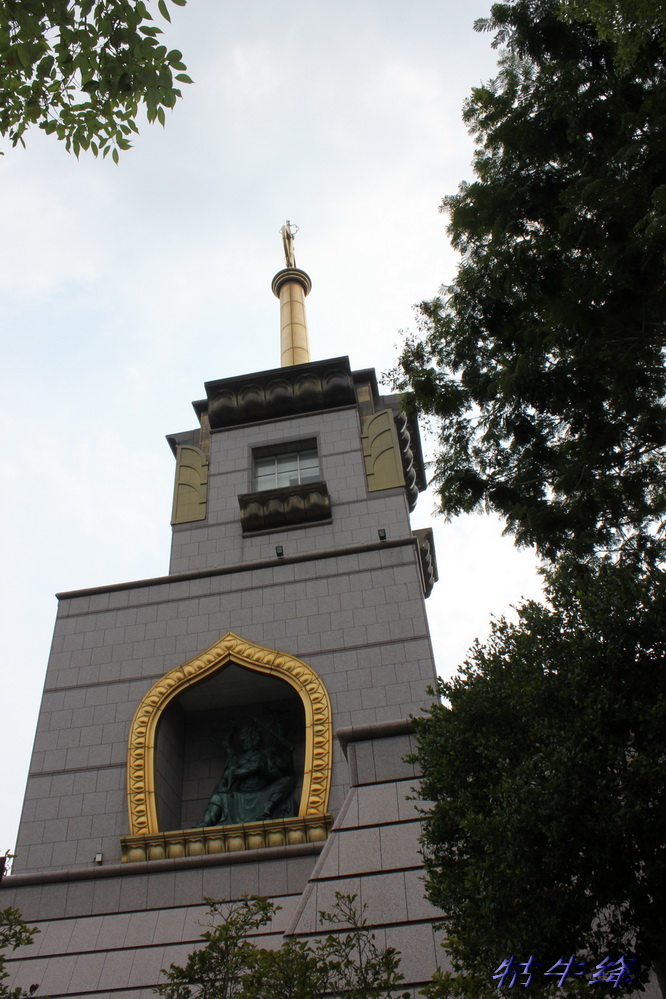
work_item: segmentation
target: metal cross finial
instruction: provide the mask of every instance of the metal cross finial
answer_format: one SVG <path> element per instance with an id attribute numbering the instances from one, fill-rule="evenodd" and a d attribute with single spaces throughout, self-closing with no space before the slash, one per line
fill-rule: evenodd
<path id="1" fill-rule="evenodd" d="M 285 225 L 281 227 L 280 232 L 282 236 L 286 265 L 289 268 L 295 268 L 296 266 L 294 251 L 294 236 L 299 231 L 299 227 L 287 220 Z"/>

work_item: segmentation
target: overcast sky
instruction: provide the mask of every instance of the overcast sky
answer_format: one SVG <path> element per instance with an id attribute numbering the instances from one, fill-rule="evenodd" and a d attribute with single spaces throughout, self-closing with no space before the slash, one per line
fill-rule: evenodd
<path id="1" fill-rule="evenodd" d="M 13 848 L 56 609 L 55 592 L 160 575 L 167 571 L 174 462 L 164 435 L 196 426 L 191 401 L 202 397 L 204 381 L 279 365 L 278 304 L 270 289 L 272 276 L 283 266 L 279 229 L 287 217 L 300 226 L 295 257 L 314 282 L 307 304 L 313 359 L 349 354 L 353 368 L 375 366 L 379 374 L 394 365 L 402 331 L 414 327 L 412 306 L 454 278 L 457 257 L 448 245 L 439 202 L 471 174 L 472 143 L 461 120 L 461 106 L 471 88 L 495 75 L 496 59 L 487 34 L 475 34 L 472 22 L 488 13 L 490 0 L 214 0 L 194 0 L 174 11 L 165 44 L 181 49 L 194 82 L 163 128 L 146 126 L 119 164 L 69 156 L 53 137 L 28 133 L 26 150 L 6 150 L 0 162 L 2 366 L 3 627 L 1 633 L 3 695 L 0 849 Z M 475 516 L 447 524 L 433 518 L 434 501 L 428 492 L 419 499 L 414 526 L 435 524 L 440 580 L 427 603 L 439 672 L 450 676 L 476 636 L 486 637 L 490 616 L 539 591 L 532 554 L 516 551 L 493 519 Z"/>

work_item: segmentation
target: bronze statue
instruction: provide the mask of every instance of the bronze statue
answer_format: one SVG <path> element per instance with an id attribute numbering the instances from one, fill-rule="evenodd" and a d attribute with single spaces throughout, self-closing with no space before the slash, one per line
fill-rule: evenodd
<path id="1" fill-rule="evenodd" d="M 230 736 L 226 741 L 227 755 L 225 769 L 212 794 L 201 822 L 201 826 L 231 825 L 295 815 L 293 795 L 296 784 L 293 763 L 293 747 L 282 737 L 281 728 L 278 721 L 269 728 L 263 726 L 268 736 L 264 746 L 258 722 L 254 720 L 254 724 L 245 723 L 240 729 L 237 741 L 240 748 L 233 750 Z"/>
<path id="2" fill-rule="evenodd" d="M 283 245 L 286 263 L 287 268 L 296 268 L 294 249 L 294 237 L 299 227 L 291 223 L 288 219 L 286 223 L 280 230 L 283 241 Z"/>

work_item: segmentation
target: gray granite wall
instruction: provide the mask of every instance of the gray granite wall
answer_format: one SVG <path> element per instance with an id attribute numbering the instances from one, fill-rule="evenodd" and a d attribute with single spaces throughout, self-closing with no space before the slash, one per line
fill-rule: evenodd
<path id="1" fill-rule="evenodd" d="M 212 433 L 209 472 L 207 520 L 173 527 L 170 572 L 175 573 L 253 562 L 274 557 L 276 544 L 282 545 L 287 556 L 377 541 L 377 528 L 386 528 L 388 538 L 406 537 L 411 531 L 405 491 L 401 488 L 367 493 L 358 411 L 353 408 L 225 429 Z M 317 438 L 322 480 L 327 484 L 331 499 L 332 523 L 306 526 L 248 537 L 242 537 L 238 496 L 254 491 L 252 476 L 252 448 L 310 438 Z"/>
<path id="2" fill-rule="evenodd" d="M 408 983 L 415 987 L 434 967 L 433 913 L 422 901 L 417 816 L 407 799 L 414 773 L 402 761 L 408 743 L 397 721 L 422 710 L 435 673 L 424 607 L 421 567 L 403 488 L 367 493 L 357 408 L 346 408 L 228 429 L 211 434 L 207 520 L 174 526 L 170 576 L 61 595 L 12 876 L 2 884 L 1 905 L 18 905 L 27 920 L 42 928 L 36 946 L 11 956 L 10 970 L 16 983 L 40 982 L 42 994 L 103 999 L 148 999 L 164 965 L 183 961 L 202 931 L 205 896 L 230 900 L 257 893 L 274 898 L 284 908 L 258 942 L 278 944 L 286 932 L 306 936 L 318 932 L 316 909 L 330 905 L 335 889 L 359 891 L 383 940 L 406 951 Z M 303 659 L 317 672 L 330 693 L 334 730 L 349 730 L 342 742 L 334 738 L 330 803 L 335 830 L 327 842 L 224 855 L 120 865 L 120 837 L 129 833 L 125 782 L 128 732 L 135 709 L 152 685 L 174 667 L 204 652 L 230 630 L 249 642 Z M 247 705 L 224 707 L 225 677 L 220 675 L 213 712 L 192 687 L 164 714 L 157 736 L 157 782 L 161 828 L 196 825 L 224 763 L 224 752 L 211 750 L 216 726 L 242 711 L 273 708 L 294 714 L 287 695 L 255 674 Z M 317 441 L 322 476 L 331 497 L 331 521 L 243 537 L 237 495 L 253 491 L 251 450 L 311 438 Z M 303 761 L 303 740 L 294 738 L 296 762 Z"/>
<path id="3" fill-rule="evenodd" d="M 8 965 L 12 984 L 40 982 L 42 993 L 57 997 L 147 999 L 170 962 L 182 963 L 197 943 L 207 920 L 203 896 L 231 900 L 253 893 L 271 896 L 283 909 L 255 938 L 260 946 L 279 946 L 286 935 L 310 940 L 331 931 L 318 914 L 335 906 L 335 893 L 355 894 L 381 946 L 393 946 L 402 953 L 403 988 L 416 995 L 444 959 L 436 912 L 424 897 L 419 849 L 418 776 L 405 757 L 412 747 L 407 727 L 398 721 L 346 728 L 338 733 L 348 789 L 327 843 L 218 856 L 54 873 L 42 877 L 16 876 L 3 882 L 2 903 L 17 905 L 41 930 L 35 946 L 15 952 Z"/>
<path id="4" fill-rule="evenodd" d="M 167 577 L 149 583 L 61 598 L 17 846 L 16 871 L 46 871 L 89 866 L 95 854 L 102 851 L 106 864 L 120 860 L 119 837 L 128 833 L 125 776 L 128 731 L 135 708 L 152 684 L 170 669 L 206 650 L 229 630 L 254 643 L 300 657 L 316 670 L 330 692 L 335 727 L 386 720 L 419 712 L 426 699 L 425 688 L 433 679 L 433 662 L 424 609 L 417 552 L 408 538 L 403 545 L 375 545 L 376 549 L 293 562 L 273 560 L 274 564 L 191 579 Z M 335 815 L 347 790 L 338 751 L 334 760 L 330 809 Z"/>
<path id="5" fill-rule="evenodd" d="M 10 954 L 7 965 L 11 983 L 25 987 L 38 982 L 41 995 L 79 999 L 148 999 L 154 997 L 152 986 L 161 980 L 160 971 L 171 963 L 182 963 L 199 941 L 207 920 L 205 898 L 236 900 L 248 894 L 270 895 L 281 908 L 272 922 L 255 937 L 259 946 L 276 946 L 293 916 L 321 845 L 254 851 L 223 858 L 215 857 L 159 862 L 148 865 L 128 865 L 38 879 L 27 876 L 4 879 L 0 893 L 1 907 L 18 906 L 29 923 L 40 928 L 34 944 Z"/>
<path id="6" fill-rule="evenodd" d="M 429 981 L 436 967 L 445 963 L 441 945 L 443 935 L 437 928 L 439 913 L 425 898 L 422 861 L 418 846 L 421 827 L 418 773 L 404 758 L 415 748 L 406 726 L 398 722 L 356 727 L 338 731 L 349 764 L 350 787 L 331 834 L 320 855 L 287 932 L 302 939 L 312 939 L 326 932 L 319 915 L 322 910 L 329 911 L 335 905 L 336 893 L 355 895 L 375 933 L 378 945 L 395 947 L 402 956 L 401 970 L 405 977 L 405 986 L 418 991 Z"/>

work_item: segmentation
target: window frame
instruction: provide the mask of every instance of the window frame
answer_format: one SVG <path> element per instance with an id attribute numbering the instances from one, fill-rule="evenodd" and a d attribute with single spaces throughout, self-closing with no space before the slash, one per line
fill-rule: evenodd
<path id="1" fill-rule="evenodd" d="M 296 485 L 308 485 L 312 483 L 322 481 L 322 474 L 319 444 L 317 437 L 297 440 L 278 442 L 273 445 L 268 445 L 252 448 L 251 477 L 251 492 L 266 492 L 270 490 L 286 488 Z M 279 465 L 280 459 L 284 459 L 296 457 L 295 480 L 285 483 L 279 484 L 280 469 Z M 258 476 L 258 462 L 267 462 L 271 459 L 275 465 L 271 475 Z M 307 468 L 301 470 L 301 456 L 310 458 L 314 456 L 316 460 L 316 476 Z M 271 478 L 270 483 L 261 484 L 261 478 L 267 479 Z"/>

